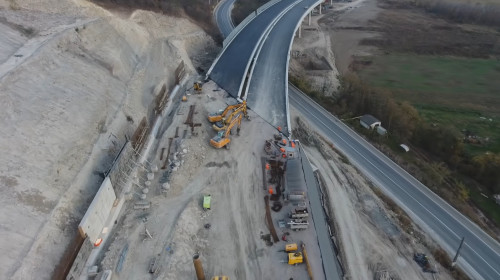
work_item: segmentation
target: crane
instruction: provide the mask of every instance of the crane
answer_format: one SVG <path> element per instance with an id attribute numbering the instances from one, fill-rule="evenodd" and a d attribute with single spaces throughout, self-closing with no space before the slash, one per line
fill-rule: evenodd
<path id="1" fill-rule="evenodd" d="M 231 130 L 235 125 L 239 125 L 237 127 L 237 135 L 239 135 L 239 133 L 241 125 L 241 120 L 243 116 L 243 114 L 239 114 L 233 119 L 225 129 L 221 129 L 214 138 L 211 139 L 210 142 L 211 145 L 216 148 L 220 148 L 224 147 L 229 150 L 229 144 L 231 140 L 230 141 L 229 135 L 231 134 Z"/>

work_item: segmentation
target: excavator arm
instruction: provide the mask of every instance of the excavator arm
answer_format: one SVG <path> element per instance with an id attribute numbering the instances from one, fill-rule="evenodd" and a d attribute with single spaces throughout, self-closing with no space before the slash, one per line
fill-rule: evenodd
<path id="1" fill-rule="evenodd" d="M 247 109 L 246 105 L 246 101 L 239 105 L 243 105 L 236 109 L 226 118 L 222 118 L 222 120 L 217 122 L 215 122 L 213 126 L 214 130 L 218 131 L 226 129 L 228 126 L 232 121 L 234 117 L 234 116 L 241 115 L 241 112 L 247 119 L 248 117 Z"/>
<path id="2" fill-rule="evenodd" d="M 214 113 L 209 114 L 208 118 L 209 122 L 213 123 L 218 122 L 224 122 L 226 116 L 229 112 L 234 111 L 230 114 L 233 114 L 242 111 L 245 115 L 245 117 L 248 117 L 247 112 L 246 100 L 241 103 L 227 106 L 221 113 L 221 111 Z M 226 124 L 230 122 L 230 120 L 229 119 L 226 123 Z"/>
<path id="3" fill-rule="evenodd" d="M 241 127 L 241 120 L 243 116 L 243 114 L 238 114 L 240 115 L 236 116 L 226 128 L 225 130 L 220 130 L 215 137 L 210 140 L 210 143 L 213 147 L 218 148 L 227 147 L 225 148 L 229 149 L 229 144 L 231 140 L 230 141 L 229 135 L 231 134 L 231 130 L 236 124 L 237 126 L 237 133 L 239 136 L 239 132 Z"/>
<path id="4" fill-rule="evenodd" d="M 228 137 L 229 133 L 230 135 L 231 133 L 232 128 L 236 125 L 238 125 L 237 128 L 237 135 L 239 135 L 239 133 L 241 126 L 241 122 L 243 115 L 241 114 L 239 114 L 229 125 L 226 130 L 225 135 L 225 137 Z"/>

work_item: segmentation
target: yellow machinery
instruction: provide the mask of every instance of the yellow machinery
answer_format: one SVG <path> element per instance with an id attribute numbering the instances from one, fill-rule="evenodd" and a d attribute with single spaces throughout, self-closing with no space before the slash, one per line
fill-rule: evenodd
<path id="1" fill-rule="evenodd" d="M 303 263 L 303 256 L 301 252 L 296 252 L 294 253 L 288 253 L 288 264 L 290 265 L 294 265 L 298 264 Z"/>
<path id="2" fill-rule="evenodd" d="M 286 252 L 292 252 L 297 250 L 298 248 L 297 244 L 296 243 L 292 243 L 290 244 L 286 244 L 285 249 Z"/>
<path id="3" fill-rule="evenodd" d="M 219 131 L 215 137 L 210 140 L 210 143 L 213 147 L 218 148 L 226 147 L 226 149 L 229 149 L 229 144 L 231 140 L 229 138 L 229 134 L 231 133 L 231 129 L 237 124 L 238 125 L 237 130 L 237 134 L 239 134 L 239 132 L 241 125 L 242 114 L 239 114 L 239 115 L 235 117 L 227 127 L 228 128 Z"/>
<path id="4" fill-rule="evenodd" d="M 229 280 L 229 277 L 225 276 L 216 276 L 212 277 L 212 280 Z"/>
<path id="5" fill-rule="evenodd" d="M 214 130 L 219 131 L 226 129 L 230 123 L 231 123 L 233 118 L 236 116 L 241 115 L 241 112 L 247 119 L 248 117 L 246 103 L 246 101 L 244 101 L 243 105 L 236 109 L 226 118 L 223 117 L 220 121 L 215 122 L 213 125 Z"/>
<path id="6" fill-rule="evenodd" d="M 241 103 L 227 106 L 221 113 L 221 111 L 214 113 L 209 114 L 208 119 L 211 123 L 222 121 L 225 116 L 232 110 L 236 110 L 242 107 L 244 107 L 244 111 L 245 115 L 247 114 L 246 105 L 246 100 Z"/>
<path id="7" fill-rule="evenodd" d="M 202 83 L 199 81 L 195 82 L 194 81 L 193 88 L 196 92 L 201 93 L 202 89 Z"/>
<path id="8" fill-rule="evenodd" d="M 306 264 L 309 277 L 312 280 L 314 279 L 313 274 L 312 268 L 311 268 L 308 256 L 306 249 L 305 244 L 302 244 L 301 247 L 302 247 L 302 251 L 304 259 Z"/>

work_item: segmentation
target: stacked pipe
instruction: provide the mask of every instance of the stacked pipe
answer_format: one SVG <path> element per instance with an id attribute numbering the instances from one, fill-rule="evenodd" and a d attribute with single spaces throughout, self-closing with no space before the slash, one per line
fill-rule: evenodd
<path id="1" fill-rule="evenodd" d="M 200 257 L 198 253 L 195 253 L 193 256 L 193 261 L 197 277 L 198 280 L 205 280 L 205 277 L 201 261 L 199 258 Z"/>

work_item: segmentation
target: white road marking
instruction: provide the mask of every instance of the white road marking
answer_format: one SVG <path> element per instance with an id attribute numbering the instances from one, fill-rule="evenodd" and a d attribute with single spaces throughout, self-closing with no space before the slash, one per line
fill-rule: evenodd
<path id="1" fill-rule="evenodd" d="M 371 165 L 388 179 L 396 186 L 410 197 L 416 202 L 432 216 L 444 226 L 454 236 L 459 240 L 462 238 L 459 236 L 452 230 L 442 221 L 435 215 L 425 207 L 416 199 L 403 188 L 399 186 L 396 182 L 381 170 L 373 163 L 364 156 L 359 152 L 348 142 L 321 120 L 317 117 L 311 114 L 317 121 L 325 126 L 325 128 L 342 140 L 342 141 L 364 159 Z M 500 275 L 500 273 L 494 268 L 482 257 L 473 249 L 466 243 L 464 244 L 469 248 L 486 264 L 498 275 Z M 489 248 L 494 252 L 498 254 L 498 253 L 485 243 L 472 232 L 468 231 L 473 235 L 485 245 Z M 305 107 L 293 97 L 290 97 L 290 100 L 294 100 L 297 103 L 298 107 L 302 107 L 307 112 L 307 108 Z M 446 212 L 446 211 L 440 206 L 442 210 Z M 361 145 L 363 144 L 356 141 Z M 414 186 L 410 181 L 409 183 Z M 465 228 L 467 228 L 462 225 L 464 224 L 460 224 Z M 422 194 L 426 195 L 430 199 L 425 193 Z M 453 216 L 450 214 L 451 218 Z"/>

